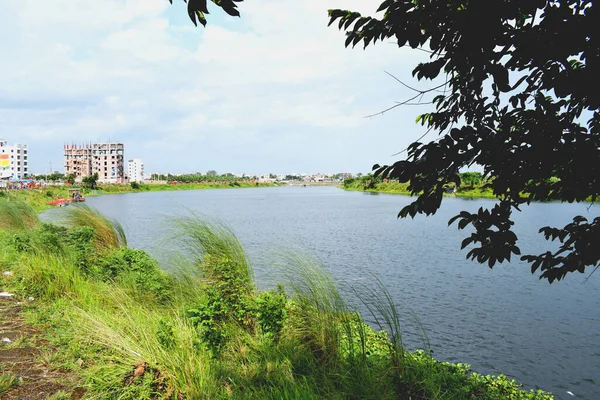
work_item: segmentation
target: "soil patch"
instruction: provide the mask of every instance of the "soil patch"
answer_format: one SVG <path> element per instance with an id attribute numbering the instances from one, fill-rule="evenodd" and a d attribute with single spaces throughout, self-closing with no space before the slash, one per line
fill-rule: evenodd
<path id="1" fill-rule="evenodd" d="M 81 399 L 85 394 L 86 390 L 78 386 L 78 376 L 71 372 L 53 368 L 48 360 L 54 350 L 47 346 L 47 341 L 42 339 L 44 333 L 26 323 L 22 315 L 22 303 L 13 297 L 8 298 L 2 297 L 0 301 L 0 360 L 0 377 L 5 381 L 10 380 L 15 383 L 9 388 L 0 388 L 0 400 L 16 399 L 29 400 L 39 400 L 51 398 L 58 392 L 73 399 Z"/>

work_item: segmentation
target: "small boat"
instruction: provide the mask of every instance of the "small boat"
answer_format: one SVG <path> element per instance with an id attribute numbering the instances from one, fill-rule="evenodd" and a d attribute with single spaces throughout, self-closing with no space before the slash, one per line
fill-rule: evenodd
<path id="1" fill-rule="evenodd" d="M 56 206 L 60 207 L 69 205 L 71 203 L 71 199 L 57 198 L 57 199 L 53 201 L 48 203 L 48 205 Z"/>
<path id="2" fill-rule="evenodd" d="M 85 197 L 83 197 L 81 193 L 79 188 L 70 188 L 69 191 L 69 198 L 70 198 L 72 202 L 81 202 L 85 201 Z"/>

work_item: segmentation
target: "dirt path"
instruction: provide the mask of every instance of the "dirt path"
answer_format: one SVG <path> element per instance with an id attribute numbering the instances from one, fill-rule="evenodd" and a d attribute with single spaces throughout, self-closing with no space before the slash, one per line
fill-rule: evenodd
<path id="1" fill-rule="evenodd" d="M 42 339 L 43 333 L 26 323 L 21 313 L 22 307 L 21 303 L 15 299 L 1 297 L 0 302 L 0 363 L 0 400 L 11 399 L 31 400 L 46 399 L 81 399 L 85 393 L 85 389 L 77 387 L 77 376 L 71 372 L 67 371 L 54 369 L 50 363 L 53 349 L 49 347 L 47 341 Z"/>

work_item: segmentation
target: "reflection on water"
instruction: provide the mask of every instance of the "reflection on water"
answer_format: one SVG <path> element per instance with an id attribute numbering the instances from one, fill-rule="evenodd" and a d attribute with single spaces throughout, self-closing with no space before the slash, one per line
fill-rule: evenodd
<path id="1" fill-rule="evenodd" d="M 597 349 L 600 342 L 600 274 L 582 285 L 585 275 L 573 274 L 564 281 L 550 285 L 530 274 L 528 265 L 518 262 L 498 265 L 493 269 L 465 260 L 466 251 L 459 251 L 461 241 L 468 233 L 446 225 L 448 220 L 462 210 L 472 211 L 493 204 L 492 200 L 466 200 L 447 197 L 441 210 L 434 216 L 397 220 L 397 212 L 411 200 L 408 196 L 368 194 L 325 187 L 289 188 L 278 188 L 160 192 L 105 196 L 88 199 L 88 204 L 123 223 L 131 246 L 145 249 L 164 262 L 168 261 L 169 236 L 165 231 L 174 217 L 189 215 L 189 211 L 218 218 L 230 225 L 244 243 L 256 268 L 256 279 L 262 287 L 273 286 L 277 279 L 271 266 L 282 248 L 298 249 L 318 257 L 338 280 L 359 288 L 377 278 L 385 283 L 399 308 L 413 310 L 426 330 L 436 359 L 468 363 L 481 373 L 504 373 L 532 387 L 553 391 L 558 398 L 571 398 L 567 390 L 584 399 L 599 399 L 600 353 Z M 546 250 L 547 244 L 538 230 L 542 225 L 563 226 L 575 215 L 583 215 L 590 219 L 600 214 L 598 206 L 587 210 L 587 205 L 549 203 L 532 205 L 514 216 L 522 254 L 538 253 Z M 406 343 L 413 348 L 423 345 L 414 325 L 407 324 Z M 54 209 L 49 214 L 62 212 Z"/>

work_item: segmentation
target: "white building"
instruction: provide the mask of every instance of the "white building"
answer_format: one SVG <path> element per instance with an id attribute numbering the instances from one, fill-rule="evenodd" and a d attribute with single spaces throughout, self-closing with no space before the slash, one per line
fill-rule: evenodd
<path id="1" fill-rule="evenodd" d="M 28 162 L 28 154 L 27 145 L 17 144 L 9 146 L 7 140 L 0 139 L 0 178 L 23 179 L 29 177 Z"/>
<path id="2" fill-rule="evenodd" d="M 144 167 L 143 163 L 141 159 L 133 159 L 128 161 L 128 176 L 130 182 L 136 182 L 140 183 L 144 181 Z"/>

